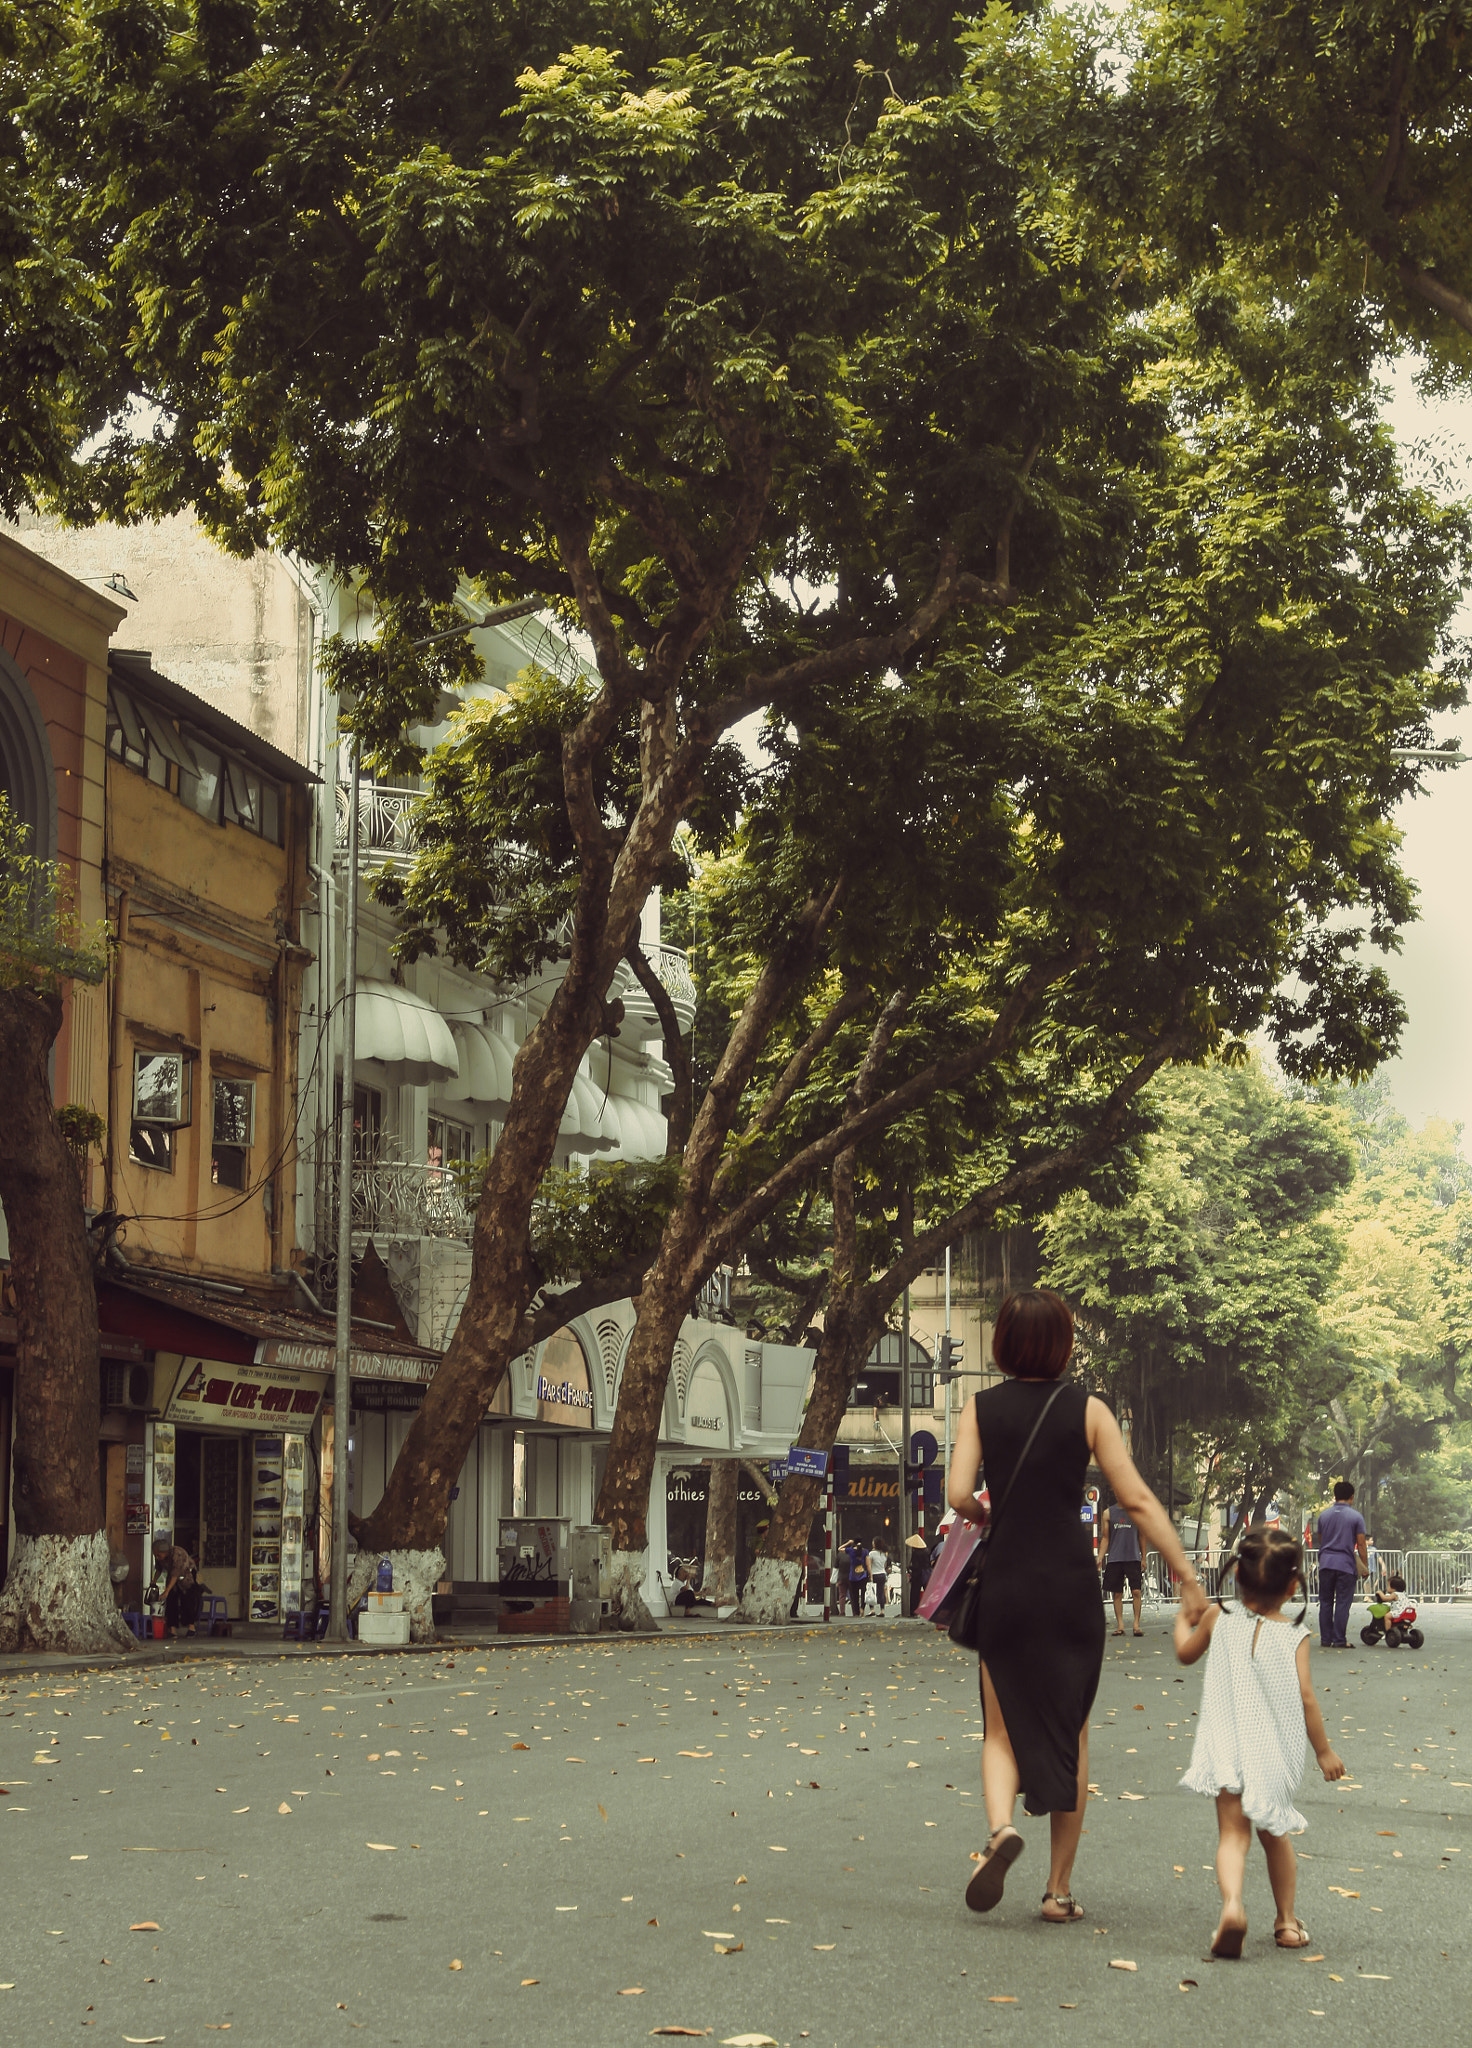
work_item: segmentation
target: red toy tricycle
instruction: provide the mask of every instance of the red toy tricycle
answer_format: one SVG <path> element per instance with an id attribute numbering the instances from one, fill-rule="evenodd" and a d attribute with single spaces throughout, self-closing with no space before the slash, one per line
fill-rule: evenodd
<path id="1" fill-rule="evenodd" d="M 1416 1626 L 1417 1611 L 1414 1605 L 1404 1604 L 1404 1594 L 1395 1594 L 1388 1601 L 1373 1600 L 1369 1603 L 1371 1622 L 1360 1630 L 1361 1640 L 1367 1647 L 1374 1647 L 1383 1639 L 1387 1648 L 1396 1649 L 1404 1644 L 1415 1650 L 1421 1648 L 1424 1642 L 1423 1632 Z"/>

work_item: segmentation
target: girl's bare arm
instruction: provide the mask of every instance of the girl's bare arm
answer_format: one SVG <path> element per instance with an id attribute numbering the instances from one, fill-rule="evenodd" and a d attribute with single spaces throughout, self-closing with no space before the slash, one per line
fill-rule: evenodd
<path id="1" fill-rule="evenodd" d="M 1215 1626 L 1222 1609 L 1214 1602 L 1207 1606 L 1203 1616 L 1193 1624 L 1188 1621 L 1184 1609 L 1176 1618 L 1173 1634 L 1175 1651 L 1179 1662 L 1184 1665 L 1191 1665 L 1203 1655 L 1208 1646 Z"/>
<path id="2" fill-rule="evenodd" d="M 1330 1745 L 1321 1711 L 1313 1689 L 1310 1673 L 1310 1647 L 1308 1637 L 1299 1641 L 1296 1653 L 1296 1664 L 1304 1710 L 1307 1734 L 1324 1778 L 1333 1781 L 1345 1776 L 1345 1765 Z"/>
<path id="3" fill-rule="evenodd" d="M 977 1478 L 981 1468 L 982 1448 L 974 1403 L 968 1402 L 958 1419 L 956 1436 L 947 1478 L 947 1497 L 950 1507 L 959 1515 L 972 1521 L 982 1521 L 983 1511 L 975 1498 Z"/>

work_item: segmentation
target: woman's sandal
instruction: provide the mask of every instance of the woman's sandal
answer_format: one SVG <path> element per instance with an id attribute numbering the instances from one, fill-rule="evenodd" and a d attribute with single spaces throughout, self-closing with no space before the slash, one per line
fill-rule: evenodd
<path id="1" fill-rule="evenodd" d="M 1121 1628 L 1111 1632 L 1112 1637 L 1116 1637 L 1123 1638 L 1126 1632 Z"/>
<path id="2" fill-rule="evenodd" d="M 1069 1924 L 1085 1917 L 1083 1908 L 1070 1893 L 1059 1894 L 1045 1891 L 1042 1902 L 1044 1907 L 1050 1902 L 1065 1909 L 1062 1913 L 1050 1915 L 1043 1911 L 1040 1916 L 1047 1924 Z"/>
<path id="3" fill-rule="evenodd" d="M 1307 1947 L 1311 1940 L 1310 1933 L 1301 1921 L 1295 1917 L 1292 1922 L 1275 1929 L 1275 1939 L 1277 1947 L 1290 1950 Z"/>
<path id="4" fill-rule="evenodd" d="M 968 1884 L 964 1900 L 970 1909 L 979 1913 L 990 1911 L 1001 1900 L 1007 1872 L 1024 1847 L 1024 1840 L 1018 1832 L 1008 1825 L 994 1831 L 989 1838 L 987 1848 Z"/>

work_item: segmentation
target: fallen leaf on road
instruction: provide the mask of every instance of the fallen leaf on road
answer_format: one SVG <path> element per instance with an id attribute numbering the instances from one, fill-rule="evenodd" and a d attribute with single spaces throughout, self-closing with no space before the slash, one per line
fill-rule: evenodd
<path id="1" fill-rule="evenodd" d="M 248 1805 L 239 1809 L 232 1810 L 234 1814 L 239 1815 L 247 1813 L 250 1809 Z"/>
<path id="2" fill-rule="evenodd" d="M 1178 1989 L 1182 1992 L 1186 1992 L 1200 1987 L 1199 1986 L 1197 1980 L 1189 1979 L 1184 1979 L 1179 1982 Z"/>
<path id="3" fill-rule="evenodd" d="M 378 1851 L 395 1851 L 397 1845 L 392 1845 L 370 1842 L 365 1845 L 371 1850 Z"/>
<path id="4" fill-rule="evenodd" d="M 1138 1966 L 1136 1962 L 1122 1959 L 1115 1959 L 1110 1961 L 1108 1966 L 1112 1969 L 1133 1973 L 1137 1971 Z"/>
<path id="5" fill-rule="evenodd" d="M 629 1987 L 619 1991 L 618 1995 L 623 1996 L 631 1996 L 644 1995 L 644 1987 Z"/>
<path id="6" fill-rule="evenodd" d="M 831 1952 L 836 1946 L 836 1944 L 813 1944 L 814 1952 Z"/>
<path id="7" fill-rule="evenodd" d="M 716 1944 L 714 1953 L 726 1955 L 743 1952 L 744 1948 L 744 1942 L 740 1942 L 729 1945 Z"/>
<path id="8" fill-rule="evenodd" d="M 694 1750 L 680 1750 L 678 1756 L 703 1760 L 708 1760 L 713 1757 L 713 1752 Z"/>
<path id="9" fill-rule="evenodd" d="M 764 2034 L 746 2033 L 732 2037 L 724 2037 L 720 2048 L 779 2048 L 773 2038 Z"/>
<path id="10" fill-rule="evenodd" d="M 1362 1981 L 1391 1981 L 1390 1976 L 1380 1973 L 1369 1973 L 1361 1972 L 1357 1974 Z"/>
<path id="11" fill-rule="evenodd" d="M 462 1971 L 464 1966 L 462 1960 L 456 1959 L 451 1961 L 448 1967 L 452 1971 Z"/>
<path id="12" fill-rule="evenodd" d="M 1139 1801 L 1144 1799 L 1145 1795 L 1126 1792 L 1119 1795 L 1120 1800 L 1127 1801 Z"/>
<path id="13" fill-rule="evenodd" d="M 539 1984 L 540 1980 L 533 1978 L 521 1980 L 521 1988 L 526 1988 Z"/>
<path id="14" fill-rule="evenodd" d="M 740 1885 L 748 1883 L 748 1879 L 743 1875 L 738 1875 L 734 1882 L 735 1885 Z"/>
<path id="15" fill-rule="evenodd" d="M 1306 1957 L 1303 1960 L 1308 1963 L 1312 1963 L 1327 1959 L 1323 1953 L 1318 1954 Z"/>
<path id="16" fill-rule="evenodd" d="M 1378 1837 L 1393 1838 L 1397 1838 L 1397 1831 L 1387 1830 L 1377 1830 L 1376 1833 Z"/>
<path id="17" fill-rule="evenodd" d="M 163 2043 L 167 2038 L 163 2036 L 143 2037 L 130 2037 L 126 2036 L 122 2038 L 125 2043 L 132 2044 L 132 2048 L 151 2048 L 151 2044 Z"/>
<path id="18" fill-rule="evenodd" d="M 787 1853 L 785 1846 L 779 1845 L 769 1845 L 769 1848 L 772 1853 Z"/>
<path id="19" fill-rule="evenodd" d="M 987 2002 L 998 2003 L 1015 2003 L 1019 2002 L 1016 1996 L 1009 1995 L 990 1995 Z"/>
<path id="20" fill-rule="evenodd" d="M 565 1758 L 565 1762 L 576 1764 L 583 1764 L 587 1761 L 579 1757 L 571 1756 Z"/>
<path id="21" fill-rule="evenodd" d="M 676 2036 L 692 2038 L 703 2038 L 710 2033 L 712 2029 L 693 2029 L 676 2025 L 657 2027 L 650 2030 L 651 2036 Z"/>
<path id="22" fill-rule="evenodd" d="M 603 1821 L 607 1822 L 608 1816 L 607 1812 L 600 1801 L 597 1809 Z"/>
<path id="23" fill-rule="evenodd" d="M 1345 1898 L 1360 1898 L 1360 1893 L 1356 1890 L 1352 1891 L 1336 1885 L 1329 1885 L 1328 1890 Z"/>
<path id="24" fill-rule="evenodd" d="M 278 1814 L 290 1814 L 293 1810 L 288 1802 L 284 1801 L 277 1806 Z"/>
<path id="25" fill-rule="evenodd" d="M 1065 2010 L 1074 2010 L 1078 2009 L 1076 2003 L 1066 2003 L 1060 2002 L 1060 2009 Z"/>
<path id="26" fill-rule="evenodd" d="M 529 1750 L 529 1745 L 523 1742 L 518 1741 L 511 1745 L 511 1749 L 525 1751 Z"/>
<path id="27" fill-rule="evenodd" d="M 659 1923 L 657 1918 L 650 1918 L 646 1924 L 649 1926 L 658 1928 Z"/>
<path id="28" fill-rule="evenodd" d="M 709 1938 L 719 1940 L 731 1940 L 735 1937 L 733 1932 L 716 1930 L 702 1930 L 703 1935 Z"/>
<path id="29" fill-rule="evenodd" d="M 153 1921 L 142 1922 L 130 1924 L 130 1931 L 160 1931 L 160 1923 Z"/>

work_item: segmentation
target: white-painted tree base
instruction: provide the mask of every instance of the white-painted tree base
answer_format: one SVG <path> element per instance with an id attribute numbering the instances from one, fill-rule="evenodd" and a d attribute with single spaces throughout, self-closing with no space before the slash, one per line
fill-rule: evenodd
<path id="1" fill-rule="evenodd" d="M 110 1575 L 111 1547 L 104 1531 L 70 1538 L 18 1534 L 0 1604 L 0 1651 L 11 1653 L 59 1651 L 85 1655 L 137 1651 L 138 1642 L 119 1612 Z"/>
<path id="2" fill-rule="evenodd" d="M 737 1620 L 754 1625 L 783 1625 L 788 1621 L 794 1592 L 801 1574 L 801 1565 L 795 1561 L 775 1560 L 758 1557 L 754 1562 L 737 1611 Z"/>
<path id="3" fill-rule="evenodd" d="M 611 1552 L 609 1625 L 624 1632 L 648 1632 L 656 1630 L 656 1622 L 645 1599 L 643 1588 L 648 1566 L 648 1550 L 624 1551 L 615 1549 Z"/>
<path id="4" fill-rule="evenodd" d="M 392 1567 L 394 1592 L 404 1596 L 405 1610 L 410 1618 L 410 1641 L 416 1644 L 435 1641 L 432 1604 L 435 1587 L 444 1575 L 445 1559 L 442 1551 L 436 1548 L 428 1550 L 359 1551 L 349 1574 L 347 1604 L 350 1613 L 363 1595 L 375 1587 L 380 1559 L 387 1557 Z"/>

